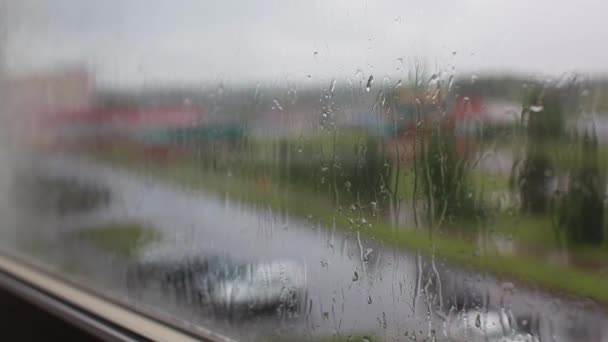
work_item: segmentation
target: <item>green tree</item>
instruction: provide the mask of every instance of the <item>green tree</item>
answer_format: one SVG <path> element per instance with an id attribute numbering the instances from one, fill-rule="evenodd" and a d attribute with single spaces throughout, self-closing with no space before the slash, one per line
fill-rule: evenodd
<path id="1" fill-rule="evenodd" d="M 464 219 L 471 219 L 481 215 L 483 210 L 477 204 L 475 190 L 470 175 L 470 165 L 466 150 L 463 155 L 457 152 L 457 137 L 451 123 L 443 120 L 429 124 L 427 131 L 427 136 L 421 146 L 422 155 L 419 172 L 419 177 L 427 206 L 428 219 L 432 227 L 440 226 L 445 220 Z"/>
<path id="2" fill-rule="evenodd" d="M 604 206 L 603 199 L 606 186 L 606 177 L 600 166 L 598 155 L 598 143 L 595 134 L 585 132 L 584 137 L 578 142 L 580 159 L 577 165 L 573 165 L 573 169 L 570 174 L 567 192 L 564 197 L 559 207 L 558 218 L 558 229 L 562 231 L 568 245 L 601 245 L 605 239 L 604 226 Z"/>
<path id="3" fill-rule="evenodd" d="M 549 201 L 548 184 L 554 174 L 554 168 L 549 159 L 550 148 L 554 142 L 562 141 L 564 134 L 564 123 L 561 104 L 558 91 L 554 89 L 535 87 L 529 94 L 522 113 L 522 123 L 525 128 L 524 135 L 526 143 L 524 157 L 522 161 L 516 160 L 513 168 L 512 179 L 520 193 L 521 199 L 521 208 L 523 212 L 531 214 L 539 214 L 547 212 Z"/>

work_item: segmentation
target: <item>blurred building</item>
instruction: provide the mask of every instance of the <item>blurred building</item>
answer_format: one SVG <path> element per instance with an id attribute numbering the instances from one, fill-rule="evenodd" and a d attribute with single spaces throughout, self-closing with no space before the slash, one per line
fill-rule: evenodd
<path id="1" fill-rule="evenodd" d="M 12 138 L 37 145 L 47 144 L 52 137 L 52 131 L 48 125 L 52 118 L 70 113 L 74 113 L 88 110 L 92 107 L 94 94 L 94 78 L 84 67 L 71 67 L 50 71 L 33 73 L 7 79 L 3 84 L 2 95 L 4 115 L 12 132 Z"/>

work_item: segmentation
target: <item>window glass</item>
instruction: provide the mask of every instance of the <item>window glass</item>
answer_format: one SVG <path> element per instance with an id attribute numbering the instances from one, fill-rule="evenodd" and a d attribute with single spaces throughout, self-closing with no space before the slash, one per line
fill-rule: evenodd
<path id="1" fill-rule="evenodd" d="M 600 1 L 301 1 L 25 1 L 2 1 L 0 13 L 0 251 L 50 270 L 55 276 L 147 314 L 191 327 L 208 329 L 238 340 L 289 341 L 600 341 L 608 339 L 608 212 L 606 199 L 608 163 L 608 27 L 604 24 L 608 4 Z"/>

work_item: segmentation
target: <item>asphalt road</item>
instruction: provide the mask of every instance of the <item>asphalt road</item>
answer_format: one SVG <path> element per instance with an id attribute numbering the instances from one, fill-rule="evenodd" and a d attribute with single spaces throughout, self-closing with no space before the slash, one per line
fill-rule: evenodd
<path id="1" fill-rule="evenodd" d="M 193 323 L 215 328 L 237 338 L 278 334 L 313 336 L 370 334 L 389 339 L 406 339 L 406 335 L 428 336 L 435 334 L 440 340 L 449 338 L 456 339 L 467 315 L 447 314 L 437 307 L 437 302 L 464 296 L 479 300 L 485 311 L 494 311 L 506 308 L 527 325 L 542 340 L 569 341 L 608 341 L 608 317 L 603 309 L 592 303 L 558 296 L 454 267 L 443 261 L 422 258 L 409 251 L 398 250 L 375 242 L 360 239 L 356 233 L 348 234 L 318 225 L 314 220 L 302 220 L 227 199 L 170 185 L 90 160 L 59 155 L 30 157 L 21 155 L 10 159 L 12 173 L 37 172 L 107 187 L 111 194 L 110 203 L 95 210 L 63 216 L 35 211 L 8 203 L 4 208 L 7 219 L 2 226 L 5 243 L 32 253 L 32 247 L 23 247 L 24 241 L 36 246 L 45 262 L 91 286 L 129 302 Z M 220 316 L 201 315 L 193 303 L 180 301 L 155 290 L 143 290 L 135 295 L 126 285 L 127 261 L 81 243 L 74 243 L 63 237 L 90 224 L 109 220 L 124 220 L 145 222 L 159 231 L 163 237 L 160 242 L 141 252 L 141 256 L 172 257 L 200 253 L 224 255 L 240 262 L 259 262 L 275 260 L 289 260 L 303 265 L 306 273 L 306 305 L 301 315 L 287 319 L 268 314 L 234 322 Z"/>

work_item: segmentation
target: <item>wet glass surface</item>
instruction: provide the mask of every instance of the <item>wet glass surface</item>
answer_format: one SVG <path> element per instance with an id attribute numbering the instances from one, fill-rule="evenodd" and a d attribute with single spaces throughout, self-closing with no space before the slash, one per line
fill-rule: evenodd
<path id="1" fill-rule="evenodd" d="M 606 185 L 608 154 L 608 78 L 608 30 L 603 24 L 606 5 L 595 1 L 518 3 L 452 2 L 341 2 L 296 4 L 279 2 L 66 2 L 7 1 L 0 8 L 0 248 L 4 252 L 20 255 L 85 288 L 149 314 L 193 327 L 203 327 L 238 340 L 309 341 L 608 341 L 608 247 Z"/>

